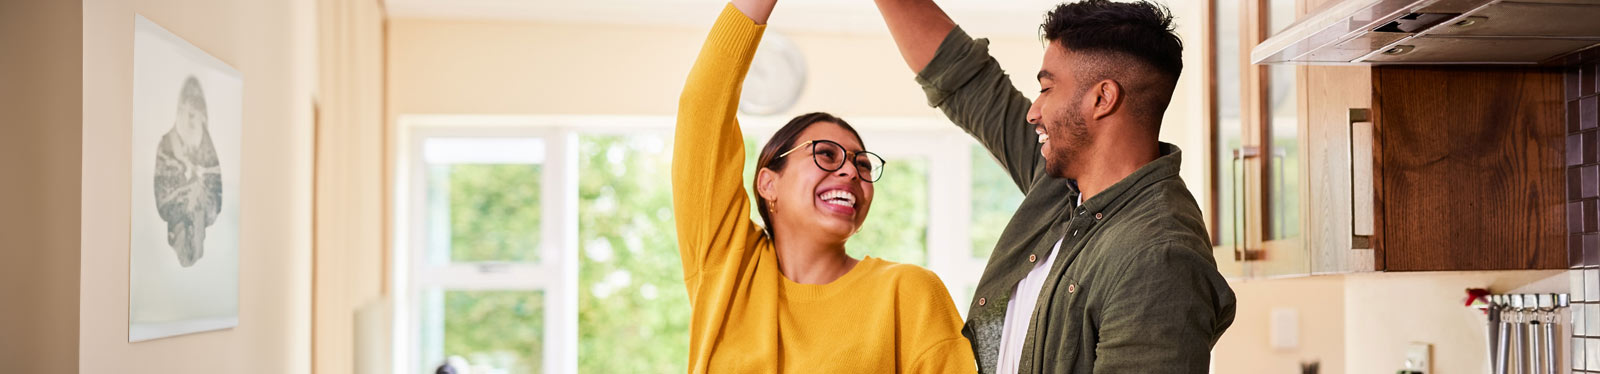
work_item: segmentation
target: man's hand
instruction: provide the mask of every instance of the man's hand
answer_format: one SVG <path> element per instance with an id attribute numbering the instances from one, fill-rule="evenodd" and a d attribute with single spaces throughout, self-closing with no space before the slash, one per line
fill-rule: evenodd
<path id="1" fill-rule="evenodd" d="M 734 7 L 739 10 L 757 24 L 765 25 L 775 5 L 776 0 L 731 0 Z"/>
<path id="2" fill-rule="evenodd" d="M 874 0 L 878 7 L 905 61 L 914 73 L 920 73 L 933 58 L 944 39 L 956 25 L 932 0 Z"/>

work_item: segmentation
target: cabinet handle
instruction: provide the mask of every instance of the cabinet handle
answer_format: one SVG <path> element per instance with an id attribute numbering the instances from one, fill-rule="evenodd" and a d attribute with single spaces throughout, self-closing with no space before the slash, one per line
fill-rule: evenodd
<path id="1" fill-rule="evenodd" d="M 1243 173 L 1249 171 L 1246 167 L 1242 173 L 1240 166 L 1246 159 L 1258 157 L 1260 152 L 1259 148 L 1252 146 L 1245 146 L 1233 149 L 1233 156 L 1231 164 L 1233 178 L 1235 183 L 1231 183 L 1230 192 L 1234 199 L 1230 207 L 1233 211 L 1231 218 L 1235 220 L 1232 231 L 1235 261 L 1246 261 L 1255 259 L 1248 248 L 1242 240 L 1247 229 L 1248 219 L 1240 219 L 1242 212 L 1246 211 L 1243 207 L 1247 205 L 1244 194 L 1244 186 L 1249 180 Z"/>
<path id="2" fill-rule="evenodd" d="M 1370 110 L 1366 108 L 1350 108 L 1348 118 L 1350 184 L 1351 220 L 1350 225 L 1352 234 L 1351 243 L 1352 249 L 1373 249 L 1371 238 L 1375 231 L 1375 201 L 1373 158 L 1375 128 L 1371 119 Z"/>

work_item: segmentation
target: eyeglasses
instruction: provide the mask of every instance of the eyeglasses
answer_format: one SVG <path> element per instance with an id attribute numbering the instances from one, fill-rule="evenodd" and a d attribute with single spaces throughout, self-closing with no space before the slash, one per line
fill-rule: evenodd
<path id="1" fill-rule="evenodd" d="M 846 151 L 843 146 L 838 143 L 827 140 L 811 140 L 803 143 L 775 157 L 782 158 L 801 149 L 809 146 L 811 148 L 813 161 L 820 169 L 830 172 L 838 171 L 843 167 L 846 160 L 852 161 L 859 177 L 870 184 L 881 178 L 883 173 L 884 159 L 874 153 L 866 151 L 852 152 Z"/>

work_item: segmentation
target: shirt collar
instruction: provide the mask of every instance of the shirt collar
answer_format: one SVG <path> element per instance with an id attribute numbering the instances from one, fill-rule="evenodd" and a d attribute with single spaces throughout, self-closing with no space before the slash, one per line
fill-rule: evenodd
<path id="1" fill-rule="evenodd" d="M 1180 170 L 1181 158 L 1181 149 L 1175 145 L 1169 143 L 1161 142 L 1158 147 L 1160 156 L 1091 198 L 1084 201 L 1075 181 L 1070 181 L 1073 197 L 1079 202 L 1077 211 L 1081 213 L 1088 212 L 1103 212 L 1108 206 L 1121 205 L 1121 201 L 1127 200 L 1125 196 L 1133 196 L 1128 192 L 1141 190 L 1150 185 L 1177 176 Z"/>

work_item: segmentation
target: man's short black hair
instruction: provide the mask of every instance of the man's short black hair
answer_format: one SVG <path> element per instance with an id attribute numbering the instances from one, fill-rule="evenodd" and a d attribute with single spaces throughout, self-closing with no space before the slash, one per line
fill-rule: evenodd
<path id="1" fill-rule="evenodd" d="M 1116 59 L 1129 58 L 1145 64 L 1163 76 L 1165 81 L 1175 83 L 1182 70 L 1182 42 L 1176 34 L 1171 13 L 1166 7 L 1145 1 L 1131 2 L 1114 2 L 1106 0 L 1085 0 L 1061 4 L 1049 12 L 1041 28 L 1045 39 L 1057 43 L 1075 53 L 1099 54 Z"/>

